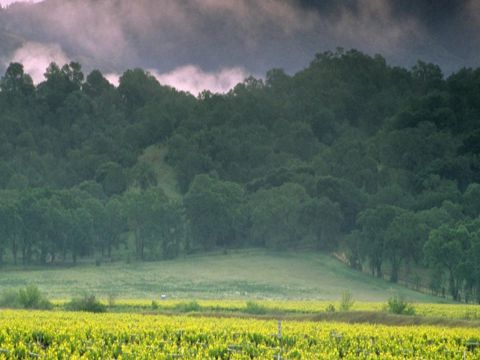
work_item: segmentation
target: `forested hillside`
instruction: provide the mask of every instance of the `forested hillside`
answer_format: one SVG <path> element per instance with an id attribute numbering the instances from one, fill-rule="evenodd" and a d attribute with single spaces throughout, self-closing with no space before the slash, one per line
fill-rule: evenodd
<path id="1" fill-rule="evenodd" d="M 261 247 L 284 250 L 303 248 L 343 252 L 353 268 L 369 268 L 373 276 L 381 276 L 388 265 L 391 281 L 396 282 L 401 269 L 412 264 L 432 268 L 432 291 L 447 290 L 454 299 L 480 301 L 480 70 L 464 69 L 445 77 L 438 66 L 420 62 L 410 70 L 389 66 L 381 56 L 369 57 L 356 50 L 318 54 L 308 67 L 292 76 L 278 69 L 267 72 L 265 80 L 249 78 L 225 95 L 204 92 L 197 98 L 159 84 L 153 76 L 139 69 L 125 71 L 116 89 L 96 70 L 85 76 L 78 63 L 48 67 L 44 82 L 36 86 L 20 64 L 10 64 L 0 83 L 0 249 L 3 263 L 44 264 L 75 262 L 81 257 L 112 257 L 126 250 L 141 260 L 166 259 L 194 251 L 236 247 Z M 162 181 L 172 168 L 177 182 L 175 192 Z M 145 152 L 163 153 L 167 156 L 145 156 Z"/>

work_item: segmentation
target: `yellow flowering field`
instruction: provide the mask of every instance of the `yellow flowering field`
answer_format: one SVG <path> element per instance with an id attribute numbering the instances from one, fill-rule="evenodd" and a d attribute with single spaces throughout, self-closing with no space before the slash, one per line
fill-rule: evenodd
<path id="1" fill-rule="evenodd" d="M 400 327 L 369 325 L 356 325 L 322 322 L 305 322 L 285 321 L 281 324 L 281 337 L 279 337 L 278 321 L 251 319 L 215 318 L 110 313 L 106 314 L 1 310 L 0 315 L 0 359 L 218 359 L 411 359 L 480 359 L 480 349 L 475 347 L 480 338 L 478 329 L 427 327 Z"/>

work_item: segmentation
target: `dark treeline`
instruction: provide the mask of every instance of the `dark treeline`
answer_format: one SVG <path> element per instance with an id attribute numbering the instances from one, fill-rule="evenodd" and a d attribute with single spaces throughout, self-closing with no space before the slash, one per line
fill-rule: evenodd
<path id="1" fill-rule="evenodd" d="M 291 77 L 278 68 L 268 72 L 265 80 L 249 78 L 225 95 L 204 92 L 197 98 L 159 84 L 154 77 L 140 69 L 125 71 L 116 89 L 96 70 L 84 78 L 80 65 L 73 63 L 60 67 L 52 63 L 45 75 L 45 81 L 35 86 L 20 64 L 10 64 L 0 83 L 0 253 L 3 262 L 28 264 L 70 262 L 86 256 L 112 256 L 126 247 L 141 260 L 171 258 L 192 251 L 249 246 L 283 249 L 307 248 L 344 253 L 352 268 L 368 268 L 374 276 L 383 277 L 386 268 L 392 282 L 398 281 L 401 270 L 412 265 L 431 268 L 431 289 L 436 292 L 448 291 L 454 299 L 480 302 L 480 70 L 464 69 L 445 78 L 438 66 L 419 62 L 411 70 L 389 66 L 381 56 L 370 57 L 355 50 L 319 53 L 309 66 Z M 152 162 L 139 161 L 139 157 L 152 145 L 167 148 L 166 161 L 175 171 L 179 196 L 167 196 Z"/>

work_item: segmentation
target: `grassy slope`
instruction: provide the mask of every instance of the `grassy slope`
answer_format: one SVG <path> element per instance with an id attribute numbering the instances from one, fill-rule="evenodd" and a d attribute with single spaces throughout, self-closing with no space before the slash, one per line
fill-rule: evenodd
<path id="1" fill-rule="evenodd" d="M 158 146 L 154 145 L 147 148 L 139 158 L 139 162 L 144 162 L 151 165 L 157 177 L 158 184 L 164 191 L 167 196 L 172 199 L 177 200 L 181 200 L 181 195 L 178 191 L 178 186 L 175 175 L 175 170 L 171 166 L 166 163 L 165 159 L 168 149 L 166 146 L 162 145 Z"/>
<path id="2" fill-rule="evenodd" d="M 440 299 L 409 290 L 349 269 L 340 262 L 326 255 L 309 253 L 274 253 L 261 250 L 244 250 L 226 254 L 212 254 L 182 258 L 172 261 L 149 263 L 120 263 L 104 264 L 98 267 L 91 265 L 80 265 L 76 267 L 26 270 L 3 270 L 0 276 L 0 289 L 23 286 L 32 283 L 37 285 L 51 298 L 66 298 L 86 292 L 91 292 L 103 297 L 113 294 L 119 298 L 132 298 L 157 299 L 160 294 L 167 294 L 171 298 L 236 298 L 241 299 L 258 298 L 338 300 L 342 291 L 348 289 L 357 300 L 382 301 L 391 296 L 392 289 L 401 293 L 412 301 L 423 301 L 434 302 Z"/>

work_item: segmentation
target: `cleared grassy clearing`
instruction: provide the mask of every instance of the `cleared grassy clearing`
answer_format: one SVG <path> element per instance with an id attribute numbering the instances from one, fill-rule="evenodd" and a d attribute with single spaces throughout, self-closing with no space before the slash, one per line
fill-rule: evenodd
<path id="1" fill-rule="evenodd" d="M 144 263 L 136 262 L 130 263 L 120 262 L 103 264 L 99 266 L 87 264 L 66 268 L 4 269 L 0 276 L 0 289 L 22 287 L 29 284 L 36 284 L 50 299 L 66 299 L 86 293 L 92 293 L 104 298 L 112 296 L 118 299 L 159 299 L 161 294 L 166 294 L 171 299 L 238 299 L 244 301 L 250 299 L 265 299 L 316 300 L 337 301 L 343 291 L 349 290 L 356 301 L 374 301 L 383 302 L 395 292 L 401 294 L 410 301 L 419 302 L 442 302 L 442 299 L 417 292 L 370 276 L 350 269 L 337 260 L 324 254 L 303 252 L 275 253 L 255 249 L 249 250 L 230 251 L 227 255 L 222 253 L 186 257 L 170 261 Z"/>

